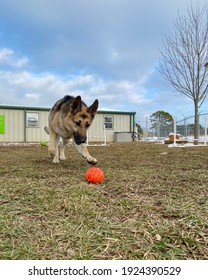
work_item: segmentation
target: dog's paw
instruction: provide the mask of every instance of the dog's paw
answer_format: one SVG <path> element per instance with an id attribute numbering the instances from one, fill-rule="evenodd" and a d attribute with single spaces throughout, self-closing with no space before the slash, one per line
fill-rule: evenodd
<path id="1" fill-rule="evenodd" d="M 48 150 L 48 155 L 50 156 L 54 156 L 55 154 L 55 149 L 49 147 Z"/>
<path id="2" fill-rule="evenodd" d="M 66 157 L 64 156 L 60 156 L 60 160 L 66 160 Z"/>
<path id="3" fill-rule="evenodd" d="M 87 157 L 87 161 L 89 164 L 96 165 L 97 163 L 97 159 L 96 159 L 92 157 L 88 158 Z"/>
<path id="4" fill-rule="evenodd" d="M 58 158 L 58 157 L 55 156 L 53 160 L 53 163 L 58 164 L 60 162 Z"/>

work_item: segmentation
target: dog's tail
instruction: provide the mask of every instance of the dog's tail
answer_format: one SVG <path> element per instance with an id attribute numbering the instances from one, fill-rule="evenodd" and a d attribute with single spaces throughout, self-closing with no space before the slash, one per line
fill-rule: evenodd
<path id="1" fill-rule="evenodd" d="M 45 125 L 44 129 L 47 134 L 51 134 L 49 132 L 49 128 L 46 126 Z"/>

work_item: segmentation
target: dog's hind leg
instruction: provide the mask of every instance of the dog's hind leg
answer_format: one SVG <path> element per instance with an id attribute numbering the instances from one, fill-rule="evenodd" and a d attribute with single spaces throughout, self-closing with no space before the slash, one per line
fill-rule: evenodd
<path id="1" fill-rule="evenodd" d="M 50 130 L 50 138 L 48 150 L 49 157 L 52 156 L 56 155 L 55 154 L 55 144 L 56 134 L 51 128 Z"/>
<path id="2" fill-rule="evenodd" d="M 59 163 L 60 162 L 59 159 L 59 147 L 60 137 L 57 133 L 55 139 L 55 155 L 53 161 L 53 163 Z"/>
<path id="3" fill-rule="evenodd" d="M 88 163 L 93 165 L 97 164 L 97 159 L 93 158 L 89 153 L 87 148 L 85 144 L 77 145 L 74 140 L 73 143 L 78 152 L 80 153 L 85 160 L 87 160 Z"/>
<path id="4" fill-rule="evenodd" d="M 59 152 L 58 147 L 60 139 L 60 136 L 55 133 L 51 128 L 50 130 L 50 139 L 49 146 L 48 150 L 49 156 L 54 156 L 53 163 L 59 163 Z"/>
<path id="5" fill-rule="evenodd" d="M 62 144 L 60 150 L 60 160 L 66 160 L 65 151 L 65 147 L 68 142 L 68 139 L 66 139 L 62 138 Z"/>
<path id="6" fill-rule="evenodd" d="M 44 129 L 47 134 L 50 134 L 49 128 L 46 126 L 45 125 Z"/>

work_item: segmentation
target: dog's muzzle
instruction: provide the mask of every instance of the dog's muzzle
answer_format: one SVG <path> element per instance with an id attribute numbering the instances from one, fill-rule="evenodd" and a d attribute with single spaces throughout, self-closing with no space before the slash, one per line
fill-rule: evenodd
<path id="1" fill-rule="evenodd" d="M 87 138 L 86 136 L 83 136 L 75 132 L 74 135 L 74 139 L 76 144 L 79 145 L 80 145 L 86 142 Z"/>

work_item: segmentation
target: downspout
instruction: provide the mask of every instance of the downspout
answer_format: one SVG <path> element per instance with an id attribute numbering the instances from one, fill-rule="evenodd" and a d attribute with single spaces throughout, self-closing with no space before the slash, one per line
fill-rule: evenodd
<path id="1" fill-rule="evenodd" d="M 135 130 L 135 114 L 133 113 L 134 114 L 130 114 L 130 132 L 133 132 L 134 134 Z"/>
<path id="2" fill-rule="evenodd" d="M 135 114 L 130 114 L 130 131 L 132 134 L 132 141 L 134 141 L 134 137 L 135 127 L 134 123 L 135 125 Z M 132 127 L 133 125 L 133 129 Z"/>
<path id="3" fill-rule="evenodd" d="M 130 118 L 130 131 L 128 132 L 132 132 L 132 114 L 129 114 Z"/>
<path id="4" fill-rule="evenodd" d="M 135 133 L 135 114 L 133 114 L 133 133 Z"/>
<path id="5" fill-rule="evenodd" d="M 26 109 L 24 109 L 24 141 L 25 143 L 27 139 L 26 130 Z"/>

